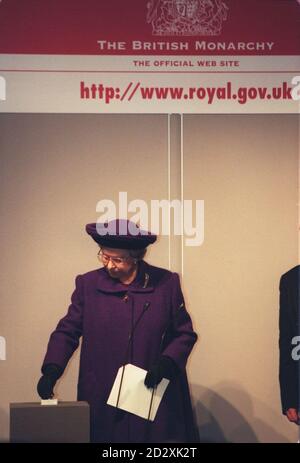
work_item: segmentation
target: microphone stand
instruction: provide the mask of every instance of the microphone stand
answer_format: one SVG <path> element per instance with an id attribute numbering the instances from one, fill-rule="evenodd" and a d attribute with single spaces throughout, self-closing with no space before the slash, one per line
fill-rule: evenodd
<path id="1" fill-rule="evenodd" d="M 115 415 L 113 420 L 112 433 L 111 431 L 112 436 L 114 435 L 116 419 L 119 408 L 119 404 L 123 382 L 126 363 L 127 363 L 128 359 L 129 350 L 132 342 L 133 336 L 133 335 L 138 324 L 142 318 L 144 314 L 148 309 L 150 305 L 150 302 L 145 302 L 143 309 L 140 315 L 136 321 L 131 329 L 128 339 L 127 349 L 126 350 L 123 363 L 121 377 L 116 404 L 116 408 Z"/>

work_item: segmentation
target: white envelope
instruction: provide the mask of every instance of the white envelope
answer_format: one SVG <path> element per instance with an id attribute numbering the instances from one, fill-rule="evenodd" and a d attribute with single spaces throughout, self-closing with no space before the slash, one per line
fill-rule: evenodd
<path id="1" fill-rule="evenodd" d="M 149 389 L 143 384 L 148 371 L 130 364 L 126 364 L 124 370 L 121 391 L 119 398 L 118 408 L 130 412 L 143 418 L 148 419 L 148 415 L 151 421 L 154 421 L 158 408 L 169 382 L 170 381 L 164 378 L 155 389 Z M 120 386 L 123 369 L 123 367 L 120 367 L 108 399 L 107 404 L 116 407 Z"/>

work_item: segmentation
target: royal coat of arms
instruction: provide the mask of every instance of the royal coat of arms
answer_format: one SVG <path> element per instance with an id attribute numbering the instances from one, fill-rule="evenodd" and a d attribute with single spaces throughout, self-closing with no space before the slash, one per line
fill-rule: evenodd
<path id="1" fill-rule="evenodd" d="M 153 35 L 164 36 L 178 35 L 179 36 L 216 36 L 221 33 L 222 25 L 227 18 L 228 6 L 221 0 L 150 0 L 147 5 L 147 22 L 152 24 L 152 29 Z"/>

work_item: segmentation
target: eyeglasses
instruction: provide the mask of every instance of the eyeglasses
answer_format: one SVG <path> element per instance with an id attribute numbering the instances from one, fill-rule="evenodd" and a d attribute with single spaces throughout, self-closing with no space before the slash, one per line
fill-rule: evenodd
<path id="1" fill-rule="evenodd" d="M 100 250 L 97 255 L 99 259 L 100 260 L 101 260 L 104 265 L 108 264 L 110 260 L 114 265 L 116 265 L 117 266 L 122 264 L 127 261 L 130 256 L 124 257 L 112 257 L 105 254 L 104 254 L 102 250 Z"/>

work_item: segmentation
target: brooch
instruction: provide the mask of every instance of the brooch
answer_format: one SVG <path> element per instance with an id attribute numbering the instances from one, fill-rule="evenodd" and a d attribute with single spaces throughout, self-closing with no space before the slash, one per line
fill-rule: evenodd
<path id="1" fill-rule="evenodd" d="M 149 274 L 147 273 L 145 273 L 145 279 L 143 287 L 143 289 L 147 287 L 149 280 Z"/>

